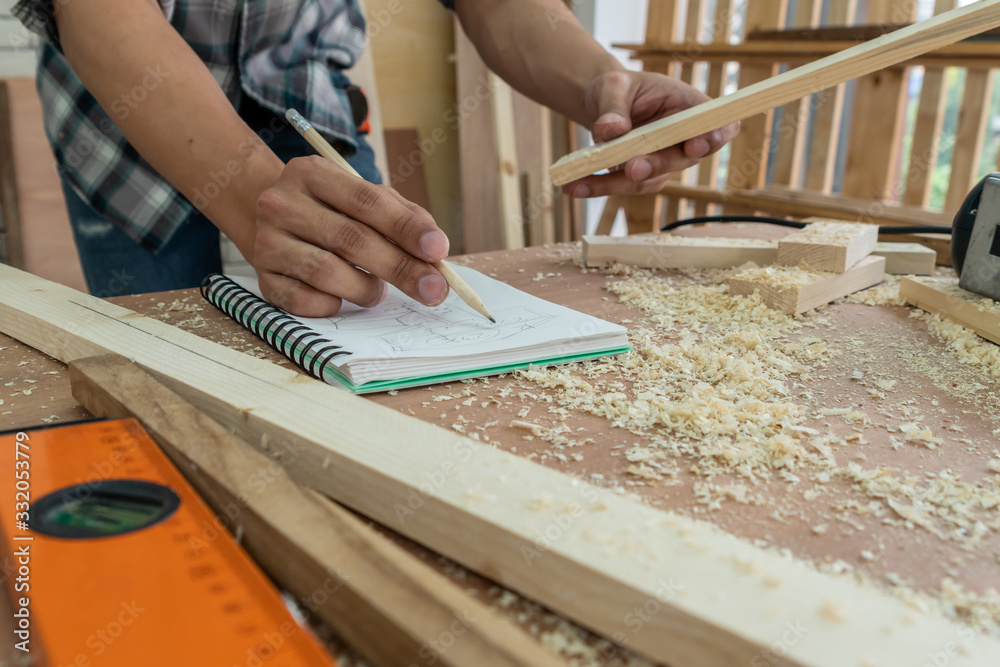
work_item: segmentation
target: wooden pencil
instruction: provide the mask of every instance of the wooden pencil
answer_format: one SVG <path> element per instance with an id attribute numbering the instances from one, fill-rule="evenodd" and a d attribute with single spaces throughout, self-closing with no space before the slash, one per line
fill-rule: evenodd
<path id="1" fill-rule="evenodd" d="M 312 125 L 294 109 L 288 109 L 285 114 L 286 118 L 299 133 L 324 157 L 334 162 L 353 175 L 360 177 L 360 175 Z M 443 260 L 432 264 L 437 268 L 449 285 L 464 302 L 492 322 L 497 323 L 480 297 L 448 263 Z"/>

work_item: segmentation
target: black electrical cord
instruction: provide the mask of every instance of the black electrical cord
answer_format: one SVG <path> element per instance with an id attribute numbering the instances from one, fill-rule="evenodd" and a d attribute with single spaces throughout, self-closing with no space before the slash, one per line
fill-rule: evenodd
<path id="1" fill-rule="evenodd" d="M 798 229 L 804 229 L 808 223 L 772 217 L 739 215 L 731 216 L 724 215 L 720 216 L 703 216 L 684 219 L 662 226 L 661 231 L 670 231 L 688 225 L 708 223 L 737 223 L 741 222 L 754 223 L 761 223 Z M 925 233 L 952 234 L 952 226 L 915 225 L 913 226 L 879 226 L 879 233 L 888 235 Z"/>

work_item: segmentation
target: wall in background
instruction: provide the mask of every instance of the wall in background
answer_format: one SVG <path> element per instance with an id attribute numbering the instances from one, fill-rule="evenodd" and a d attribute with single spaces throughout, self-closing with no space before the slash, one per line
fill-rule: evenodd
<path id="1" fill-rule="evenodd" d="M 35 49 L 38 43 L 38 38 L 24 28 L 19 21 L 11 16 L 10 11 L 16 0 L 0 0 L 0 78 L 34 76 L 35 68 Z"/>

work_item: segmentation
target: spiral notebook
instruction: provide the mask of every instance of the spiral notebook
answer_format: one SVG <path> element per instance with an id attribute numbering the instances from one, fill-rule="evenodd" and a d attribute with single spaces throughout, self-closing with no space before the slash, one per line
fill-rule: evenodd
<path id="1" fill-rule="evenodd" d="M 346 302 L 335 316 L 319 319 L 294 317 L 262 300 L 256 279 L 238 276 L 208 275 L 201 286 L 204 297 L 306 372 L 333 385 L 342 386 L 357 393 L 369 393 L 498 374 L 533 365 L 560 364 L 628 352 L 627 329 L 528 294 L 467 267 L 453 267 L 483 299 L 498 322 L 494 324 L 470 308 L 453 292 L 442 305 L 432 308 L 421 305 L 390 285 L 388 297 L 378 306 L 367 310 Z"/>

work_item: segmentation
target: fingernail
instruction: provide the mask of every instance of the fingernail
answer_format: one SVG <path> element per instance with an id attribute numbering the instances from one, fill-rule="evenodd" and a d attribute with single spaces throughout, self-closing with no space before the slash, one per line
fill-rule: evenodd
<path id="1" fill-rule="evenodd" d="M 644 159 L 638 159 L 633 164 L 631 171 L 631 180 L 638 182 L 644 181 L 652 175 L 652 166 L 648 160 Z"/>
<path id="2" fill-rule="evenodd" d="M 446 235 L 442 231 L 436 230 L 424 234 L 420 240 L 420 248 L 426 258 L 431 261 L 437 261 L 445 258 L 448 254 L 450 243 Z"/>
<path id="3" fill-rule="evenodd" d="M 388 293 L 388 283 L 383 283 L 383 289 L 381 297 L 377 301 L 375 305 L 379 305 L 384 302 L 387 297 Z"/>
<path id="4" fill-rule="evenodd" d="M 586 198 L 590 196 L 591 191 L 589 186 L 585 184 L 580 184 L 573 190 L 572 196 L 579 198 Z"/>
<path id="5" fill-rule="evenodd" d="M 627 122 L 623 116 L 617 113 L 606 113 L 598 118 L 594 125 L 600 125 L 616 123 L 622 123 Z"/>
<path id="6" fill-rule="evenodd" d="M 710 149 L 710 143 L 706 140 L 701 138 L 697 138 L 690 141 L 689 150 L 690 157 L 694 157 L 696 158 L 703 157 L 709 153 Z"/>
<path id="7" fill-rule="evenodd" d="M 448 291 L 448 285 L 442 277 L 436 274 L 433 274 L 422 277 L 418 284 L 418 292 L 420 296 L 420 301 L 428 305 L 436 305 L 445 299 Z"/>

